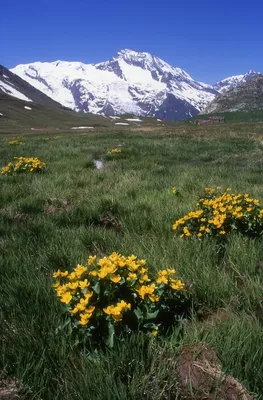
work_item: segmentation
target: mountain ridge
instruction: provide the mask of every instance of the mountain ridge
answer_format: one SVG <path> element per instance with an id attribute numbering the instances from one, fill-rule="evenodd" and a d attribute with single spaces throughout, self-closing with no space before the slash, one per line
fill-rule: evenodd
<path id="1" fill-rule="evenodd" d="M 53 108 L 57 108 L 62 109 L 63 107 L 62 105 L 46 95 L 41 91 L 40 91 L 29 83 L 0 64 L 0 93 L 3 93 L 28 103 L 32 103 L 32 102 Z"/>
<path id="2" fill-rule="evenodd" d="M 242 81 L 240 85 L 234 87 L 228 91 L 223 93 L 212 101 L 204 111 L 203 113 L 206 114 L 218 112 L 218 113 L 229 112 L 243 112 L 263 110 L 263 74 L 257 74 L 250 79 L 246 81 Z"/>
<path id="3" fill-rule="evenodd" d="M 59 60 L 52 62 L 38 62 L 26 64 L 21 64 L 10 70 L 47 95 L 65 106 L 78 111 L 91 112 L 96 114 L 111 115 L 118 115 L 128 113 L 140 116 L 150 116 L 164 119 L 183 120 L 198 114 L 205 109 L 210 102 L 224 90 L 228 90 L 237 85 L 245 79 L 256 73 L 252 71 L 247 74 L 228 78 L 218 82 L 214 85 L 209 85 L 195 80 L 186 72 L 182 69 L 171 65 L 158 57 L 146 52 L 137 52 L 127 49 L 120 51 L 109 60 L 95 64 L 86 64 L 81 62 L 63 61 Z"/>

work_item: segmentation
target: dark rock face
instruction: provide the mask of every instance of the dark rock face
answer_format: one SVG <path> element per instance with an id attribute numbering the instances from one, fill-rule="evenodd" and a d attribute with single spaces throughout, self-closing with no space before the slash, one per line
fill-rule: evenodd
<path id="1" fill-rule="evenodd" d="M 165 100 L 159 108 L 157 112 L 156 110 L 154 116 L 161 119 L 170 120 L 185 120 L 189 118 L 198 114 L 199 112 L 197 109 L 187 102 L 183 100 L 181 100 L 177 98 L 173 95 L 172 94 L 168 94 Z"/>
<path id="2" fill-rule="evenodd" d="M 31 74 L 27 72 L 26 71 L 26 75 L 32 79 L 34 79 L 44 84 L 47 88 L 53 92 L 53 88 L 49 85 L 48 84 L 46 81 L 46 80 L 39 76 L 38 71 L 31 66 L 30 69 L 30 70 L 35 73 Z"/>
<path id="3" fill-rule="evenodd" d="M 263 75 L 257 74 L 246 82 L 232 89 L 216 98 L 206 109 L 204 113 L 221 112 L 246 111 L 257 111 L 263 109 Z"/>
<path id="4" fill-rule="evenodd" d="M 109 62 L 98 65 L 96 69 L 105 70 L 112 72 L 120 78 L 125 80 L 125 77 L 124 77 L 121 69 L 117 60 L 111 59 Z"/>

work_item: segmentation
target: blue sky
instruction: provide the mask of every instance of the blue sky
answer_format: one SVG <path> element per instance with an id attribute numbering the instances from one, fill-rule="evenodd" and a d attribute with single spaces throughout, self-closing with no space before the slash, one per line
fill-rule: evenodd
<path id="1" fill-rule="evenodd" d="M 178 67 L 185 69 L 193 78 L 209 83 L 213 83 L 225 77 L 246 72 L 250 69 L 263 72 L 263 0 L 252 0 L 248 2 L 244 0 L 199 0 L 165 0 L 58 0 L 9 0 L 1 2 L 0 15 L 0 63 L 9 68 L 21 63 L 61 60 L 80 61 L 87 63 L 95 63 L 109 59 L 118 51 L 125 48 L 141 51 L 147 51 Z"/>

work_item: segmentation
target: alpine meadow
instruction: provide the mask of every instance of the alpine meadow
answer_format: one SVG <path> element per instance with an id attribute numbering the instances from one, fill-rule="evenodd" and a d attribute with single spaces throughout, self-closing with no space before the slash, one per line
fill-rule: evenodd
<path id="1" fill-rule="evenodd" d="M 262 178 L 263 137 L 261 123 L 245 121 L 197 126 L 188 122 L 148 127 L 108 127 L 70 131 L 65 128 L 56 133 L 51 128 L 39 133 L 21 129 L 20 134 L 0 133 L 0 256 L 1 278 L 1 394 L 4 398 L 72 400 L 251 399 L 263 399 L 263 326 L 263 300 L 262 291 L 263 273 L 262 234 L 263 229 Z"/>

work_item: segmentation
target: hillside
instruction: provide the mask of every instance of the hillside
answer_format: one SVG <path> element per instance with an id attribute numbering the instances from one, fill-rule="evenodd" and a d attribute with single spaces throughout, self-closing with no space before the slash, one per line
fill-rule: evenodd
<path id="1" fill-rule="evenodd" d="M 66 110 L 61 107 L 50 108 L 43 105 L 18 99 L 4 93 L 0 93 L 0 133 L 7 133 L 30 128 L 31 129 L 60 128 L 69 129 L 74 126 L 91 125 L 94 127 L 98 126 L 103 127 L 109 126 L 110 123 L 103 117 L 90 114 L 77 113 L 73 111 Z"/>
<path id="2" fill-rule="evenodd" d="M 263 75 L 257 73 L 252 79 L 232 89 L 227 92 L 222 94 L 213 100 L 206 108 L 203 113 L 206 114 L 211 113 L 234 112 L 257 112 L 263 109 Z"/>
<path id="3" fill-rule="evenodd" d="M 39 90 L 17 75 L 6 68 L 0 64 L 0 94 L 7 94 L 15 98 L 25 101 L 29 103 L 34 102 L 50 108 L 55 108 L 60 109 L 65 108 L 59 103 Z"/>
<path id="4" fill-rule="evenodd" d="M 133 129 L 149 127 L 161 127 L 167 125 L 167 122 L 154 118 L 137 118 L 133 115 L 109 116 L 108 117 L 89 113 L 76 112 L 72 110 L 68 110 L 61 106 L 52 108 L 39 104 L 18 99 L 12 96 L 0 92 L 0 134 L 20 132 L 26 133 L 31 131 L 70 130 L 76 131 L 79 130 L 90 130 L 100 128 L 106 128 L 111 130 L 128 129 Z"/>

